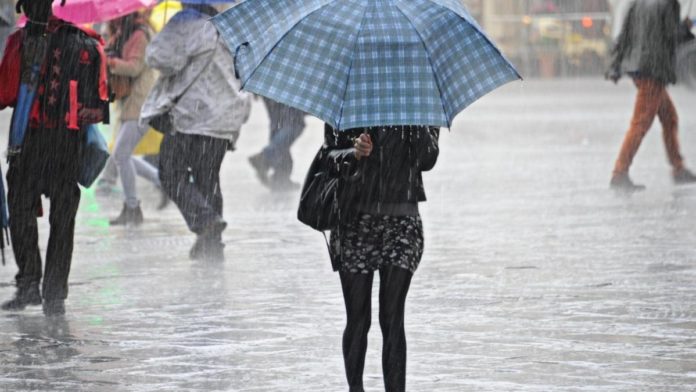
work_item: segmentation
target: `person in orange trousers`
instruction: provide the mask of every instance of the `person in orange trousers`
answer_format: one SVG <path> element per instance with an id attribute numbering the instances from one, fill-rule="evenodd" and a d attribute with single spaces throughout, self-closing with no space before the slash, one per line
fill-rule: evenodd
<path id="1" fill-rule="evenodd" d="M 672 171 L 673 177 L 676 184 L 696 183 L 696 176 L 685 167 L 680 151 L 678 132 L 678 116 L 674 105 L 667 91 L 667 86 L 676 82 L 676 49 L 679 44 L 695 38 L 690 31 L 692 24 L 690 20 L 680 21 L 680 3 L 676 0 L 637 0 L 631 7 L 622 28 L 621 33 L 614 49 L 612 65 L 606 77 L 617 83 L 623 73 L 631 76 L 638 90 L 633 116 L 629 129 L 625 137 L 615 165 L 610 185 L 612 189 L 630 192 L 644 190 L 644 186 L 634 184 L 629 175 L 629 169 L 645 135 L 646 135 L 657 116 L 663 128 L 663 137 Z"/>

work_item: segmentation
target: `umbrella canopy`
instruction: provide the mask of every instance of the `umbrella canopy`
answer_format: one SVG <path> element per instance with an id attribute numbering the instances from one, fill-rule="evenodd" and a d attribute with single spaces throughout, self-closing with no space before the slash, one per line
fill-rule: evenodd
<path id="1" fill-rule="evenodd" d="M 197 4 L 201 5 L 206 4 L 215 4 L 230 3 L 234 3 L 238 0 L 181 0 L 182 3 L 191 4 Z"/>
<path id="2" fill-rule="evenodd" d="M 178 1 L 167 0 L 161 2 L 151 10 L 149 21 L 155 31 L 158 32 L 162 30 L 163 28 L 175 14 L 182 10 L 182 4 Z"/>
<path id="3" fill-rule="evenodd" d="M 316 116 L 338 129 L 385 125 L 417 125 L 450 126 L 455 116 L 480 97 L 507 82 L 521 78 L 516 70 L 504 57 L 458 0 L 247 0 L 212 19 L 234 54 L 236 66 L 244 89 L 299 109 Z"/>
<path id="4" fill-rule="evenodd" d="M 68 0 L 64 6 L 60 7 L 60 0 L 55 0 L 53 7 L 54 14 L 60 18 L 78 24 L 94 23 L 106 21 L 126 15 L 141 9 L 154 6 L 158 0 Z"/>

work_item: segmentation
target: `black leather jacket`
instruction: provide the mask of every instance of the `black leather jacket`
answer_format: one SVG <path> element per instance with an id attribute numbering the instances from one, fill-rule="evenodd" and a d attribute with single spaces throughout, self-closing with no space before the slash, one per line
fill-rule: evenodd
<path id="1" fill-rule="evenodd" d="M 418 202 L 425 201 L 426 197 L 421 173 L 432 169 L 436 163 L 439 153 L 438 139 L 440 129 L 426 126 L 397 126 L 365 128 L 359 128 L 338 132 L 326 124 L 325 129 L 324 158 L 332 173 L 343 178 L 340 195 L 343 200 L 342 204 L 349 206 L 352 213 L 367 213 L 389 215 L 418 215 Z M 363 133 L 368 133 L 372 138 L 373 150 L 371 155 L 358 161 L 354 154 L 354 139 Z"/>

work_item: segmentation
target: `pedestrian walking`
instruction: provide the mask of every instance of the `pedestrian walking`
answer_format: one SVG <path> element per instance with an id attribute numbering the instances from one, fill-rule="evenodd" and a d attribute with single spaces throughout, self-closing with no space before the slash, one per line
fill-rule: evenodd
<path id="1" fill-rule="evenodd" d="M 147 63 L 160 72 L 160 78 L 143 106 L 141 115 L 142 123 L 147 123 L 154 118 L 165 116 L 170 119 L 170 129 L 166 129 L 160 152 L 159 174 L 163 188 L 180 210 L 189 228 L 197 237 L 189 255 L 191 259 L 224 259 L 224 246 L 221 235 L 227 224 L 223 218 L 223 198 L 220 186 L 219 172 L 226 152 L 233 149 L 241 128 L 249 117 L 251 104 L 249 95 L 240 91 L 240 84 L 236 77 L 232 54 L 219 38 L 215 28 L 208 20 L 218 12 L 212 5 L 190 4 L 184 0 L 182 11 L 175 15 L 159 34 L 152 41 L 147 50 Z"/>
<path id="2" fill-rule="evenodd" d="M 290 149 L 293 144 L 302 133 L 305 127 L 304 114 L 298 110 L 264 97 L 264 102 L 267 109 L 270 123 L 269 144 L 259 153 L 249 158 L 250 163 L 255 170 L 259 180 L 273 191 L 286 191 L 299 189 L 299 185 L 291 180 L 293 161 Z"/>
<path id="3" fill-rule="evenodd" d="M 644 137 L 654 122 L 655 117 L 659 117 L 663 130 L 663 138 L 669 160 L 672 167 L 672 176 L 676 184 L 687 184 L 696 182 L 696 176 L 686 168 L 680 149 L 678 133 L 678 117 L 675 107 L 667 90 L 667 86 L 676 82 L 676 50 L 678 45 L 694 38 L 690 31 L 692 24 L 690 20 L 680 21 L 680 5 L 678 0 L 636 0 L 630 8 L 615 46 L 612 53 L 613 58 L 607 77 L 616 83 L 625 74 L 631 77 L 638 90 L 632 119 L 615 164 L 610 186 L 615 191 L 632 192 L 644 190 L 646 186 L 634 184 L 629 175 L 629 170 Z"/>
<path id="4" fill-rule="evenodd" d="M 16 10 L 24 12 L 28 19 L 26 26 L 11 36 L 0 67 L 0 108 L 14 107 L 8 152 L 9 158 L 9 170 L 7 174 L 11 240 L 16 262 L 19 270 L 16 276 L 16 293 L 14 298 L 2 304 L 3 310 L 21 310 L 30 305 L 42 304 L 45 315 L 59 315 L 65 312 L 64 301 L 68 294 L 68 280 L 73 250 L 75 218 L 80 199 L 80 190 L 77 183 L 80 171 L 80 159 L 86 139 L 86 128 L 90 125 L 108 119 L 108 92 L 103 40 L 93 31 L 79 28 L 52 15 L 52 0 L 19 0 Z M 41 210 L 41 194 L 50 199 L 50 229 L 41 292 L 38 288 L 42 278 L 42 264 L 38 240 L 37 215 Z"/>
<path id="5" fill-rule="evenodd" d="M 118 168 L 125 199 L 120 215 L 110 221 L 110 225 L 140 225 L 144 221 L 136 186 L 136 173 L 145 178 L 156 186 L 161 187 L 157 169 L 142 158 L 133 156 L 133 152 L 150 127 L 139 124 L 139 117 L 142 106 L 156 79 L 156 74 L 145 62 L 145 53 L 152 31 L 146 19 L 136 12 L 108 22 L 110 37 L 106 50 L 112 87 L 120 113 L 120 127 L 113 152 L 112 164 Z M 105 173 L 113 175 L 113 166 Z"/>

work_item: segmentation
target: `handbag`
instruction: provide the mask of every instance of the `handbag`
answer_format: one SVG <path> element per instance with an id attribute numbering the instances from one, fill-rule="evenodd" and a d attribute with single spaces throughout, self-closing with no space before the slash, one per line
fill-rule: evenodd
<path id="1" fill-rule="evenodd" d="M 347 179 L 332 174 L 327 166 L 324 147 L 322 147 L 314 158 L 302 188 L 297 214 L 298 220 L 308 226 L 320 232 L 338 230 L 341 221 L 345 219 L 350 211 L 350 205 L 354 198 L 354 190 L 347 188 Z"/>
<path id="2" fill-rule="evenodd" d="M 134 79 L 130 77 L 126 76 L 109 73 L 108 80 L 108 84 L 112 94 L 112 100 L 121 100 L 129 96 L 131 93 Z"/>
<path id="3" fill-rule="evenodd" d="M 339 178 L 332 177 L 327 170 L 320 170 L 320 152 L 313 163 L 308 174 L 302 189 L 297 215 L 299 221 L 318 231 L 329 231 L 337 228 L 340 220 L 340 211 L 338 198 Z"/>
<path id="4" fill-rule="evenodd" d="M 149 126 L 156 131 L 163 134 L 171 133 L 173 130 L 173 125 L 170 113 L 172 109 L 168 109 L 168 110 L 153 117 L 149 121 Z"/>
<path id="5" fill-rule="evenodd" d="M 80 166 L 80 171 L 78 175 L 78 183 L 88 189 L 100 175 L 106 164 L 109 157 L 107 142 L 95 124 L 92 124 L 86 127 L 85 136 L 85 143 L 83 148 Z"/>

